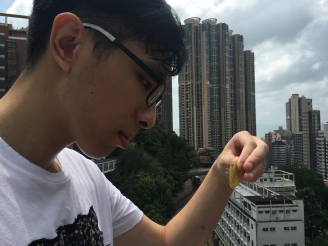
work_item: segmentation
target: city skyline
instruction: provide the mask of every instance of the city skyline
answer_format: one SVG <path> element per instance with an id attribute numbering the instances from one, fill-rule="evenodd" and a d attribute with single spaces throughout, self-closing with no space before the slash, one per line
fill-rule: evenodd
<path id="1" fill-rule="evenodd" d="M 196 16 L 202 19 L 215 18 L 220 22 L 227 23 L 234 34 L 242 34 L 245 39 L 245 50 L 252 50 L 255 55 L 256 107 L 257 129 L 257 135 L 263 138 L 265 133 L 283 126 L 286 130 L 285 111 L 285 102 L 289 99 L 291 94 L 304 95 L 309 98 L 313 98 L 313 109 L 319 108 L 321 112 L 321 124 L 328 122 L 328 108 L 324 106 L 328 104 L 328 71 L 324 69 L 328 64 L 328 58 L 325 51 L 327 47 L 325 34 L 328 30 L 328 1 L 313 1 L 305 0 L 300 3 L 296 1 L 288 1 L 262 2 L 257 0 L 244 2 L 234 1 L 213 1 L 205 0 L 200 2 L 187 0 L 172 1 L 168 0 L 168 2 L 178 14 L 182 23 L 185 19 Z M 32 0 L 4 0 L 0 8 L 0 12 L 16 14 L 29 15 L 32 4 Z M 173 78 L 172 92 L 173 96 L 173 128 L 179 135 L 178 78 L 177 76 Z M 13 19 L 9 19 L 9 23 L 13 23 L 15 27 L 22 28 L 24 23 L 17 22 Z M 1 18 L 0 22 L 5 22 Z"/>

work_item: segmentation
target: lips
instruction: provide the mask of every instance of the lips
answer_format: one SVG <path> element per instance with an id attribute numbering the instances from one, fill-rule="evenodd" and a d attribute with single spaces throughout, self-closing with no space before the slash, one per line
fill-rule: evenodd
<path id="1" fill-rule="evenodd" d="M 133 138 L 132 134 L 131 136 L 123 133 L 123 132 L 120 131 L 119 134 L 121 145 L 121 146 L 123 149 L 127 149 L 129 145 L 129 140 L 133 139 Z"/>

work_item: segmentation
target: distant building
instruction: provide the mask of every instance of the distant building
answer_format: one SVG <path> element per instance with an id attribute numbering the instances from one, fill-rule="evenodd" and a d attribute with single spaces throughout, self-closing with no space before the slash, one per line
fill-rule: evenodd
<path id="1" fill-rule="evenodd" d="M 270 152 L 268 156 L 267 163 L 268 167 L 277 167 L 281 165 L 290 165 L 291 163 L 291 150 L 290 146 L 286 144 L 286 140 L 283 140 L 280 134 L 275 132 L 270 132 L 266 134 L 265 135 L 265 141 L 269 148 Z"/>
<path id="2" fill-rule="evenodd" d="M 163 95 L 163 101 L 161 105 L 156 109 L 156 119 L 161 122 L 162 125 L 165 130 L 173 130 L 173 115 L 172 96 L 172 77 L 168 77 L 168 79 L 166 85 L 166 89 Z"/>
<path id="3" fill-rule="evenodd" d="M 27 29 L 14 29 L 12 25 L 7 23 L 7 18 L 10 17 L 28 19 L 28 16 L 16 15 L 0 13 L 0 16 L 5 16 L 5 23 L 0 23 L 0 98 L 4 96 L 6 92 L 10 89 L 18 77 L 24 69 L 25 59 L 26 39 Z"/>
<path id="4" fill-rule="evenodd" d="M 224 210 L 220 219 L 213 233 L 214 245 L 233 246 L 262 246 L 266 245 L 275 246 L 285 245 L 294 246 L 305 246 L 304 221 L 304 207 L 303 200 L 295 197 L 295 181 L 294 174 L 280 171 L 274 172 L 266 172 L 254 183 L 250 183 L 245 181 L 237 186 L 231 195 L 228 203 Z"/>
<path id="5" fill-rule="evenodd" d="M 303 96 L 301 97 L 297 94 L 293 94 L 292 96 L 286 104 L 286 118 L 287 132 L 295 134 L 296 133 L 302 133 L 302 144 L 303 148 L 302 153 L 303 155 L 302 160 L 302 164 L 298 163 L 298 165 L 302 165 L 315 171 L 316 171 L 316 145 L 315 140 L 318 135 L 318 131 L 320 131 L 320 110 L 312 110 L 312 99 L 308 99 Z"/>
<path id="6" fill-rule="evenodd" d="M 244 51 L 244 40 L 243 36 L 238 34 L 234 36 L 226 23 L 217 23 L 217 19 L 212 18 L 201 21 L 199 17 L 194 17 L 185 20 L 184 30 L 188 39 L 187 47 L 189 54 L 189 60 L 179 75 L 179 114 L 180 136 L 186 139 L 188 143 L 197 149 L 203 147 L 211 147 L 217 149 L 220 153 L 233 135 L 239 131 L 248 130 L 251 134 L 256 135 L 255 94 L 255 72 L 254 53 L 250 51 Z"/>
<path id="7" fill-rule="evenodd" d="M 246 130 L 250 132 L 251 135 L 255 136 L 257 135 L 256 122 L 256 115 L 255 94 L 255 61 L 254 52 L 250 51 L 251 50 L 248 50 L 244 51 L 244 67 L 245 73 L 244 71 L 245 79 L 245 97 L 246 101 L 245 103 L 246 109 L 245 113 L 246 117 Z"/>
<path id="8" fill-rule="evenodd" d="M 207 168 L 212 166 L 212 165 L 218 157 L 220 153 L 216 149 L 212 148 L 198 148 L 197 153 L 197 157 L 201 158 L 200 159 L 200 167 Z"/>
<path id="9" fill-rule="evenodd" d="M 328 178 L 328 124 L 324 124 L 324 129 L 323 131 L 319 131 L 318 137 L 316 139 L 317 168 L 317 172 L 321 174 L 323 177 L 323 178 L 327 180 Z"/>
<path id="10" fill-rule="evenodd" d="M 290 144 L 291 140 L 292 142 L 293 135 L 294 134 L 290 133 L 286 130 L 284 130 L 282 126 L 277 127 L 279 128 L 278 130 L 274 130 L 274 132 L 279 133 L 281 135 L 281 139 L 284 140 L 286 140 L 286 144 Z"/>

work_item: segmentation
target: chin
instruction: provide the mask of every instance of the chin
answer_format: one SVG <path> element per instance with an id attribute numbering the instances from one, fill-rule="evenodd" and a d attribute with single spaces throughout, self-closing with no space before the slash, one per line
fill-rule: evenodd
<path id="1" fill-rule="evenodd" d="M 86 146 L 81 146 L 78 144 L 77 144 L 80 149 L 84 154 L 90 158 L 95 159 L 100 159 L 106 157 L 111 153 L 112 153 L 115 148 L 116 147 L 100 148 L 90 148 L 90 146 L 84 147 Z"/>

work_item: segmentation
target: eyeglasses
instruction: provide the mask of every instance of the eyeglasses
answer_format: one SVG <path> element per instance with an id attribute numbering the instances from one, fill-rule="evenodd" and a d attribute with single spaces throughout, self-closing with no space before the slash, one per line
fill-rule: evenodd
<path id="1" fill-rule="evenodd" d="M 149 77 L 155 81 L 157 85 L 156 86 L 149 94 L 146 99 L 146 102 L 149 107 L 156 103 L 156 108 L 160 106 L 162 102 L 162 96 L 166 88 L 165 81 L 159 76 L 143 62 L 112 35 L 108 32 L 102 28 L 96 25 L 88 23 L 83 23 L 83 27 L 88 27 L 98 31 L 108 38 L 111 41 L 118 47 L 127 55 L 140 67 L 149 75 Z"/>

